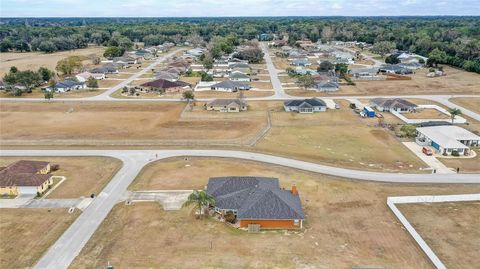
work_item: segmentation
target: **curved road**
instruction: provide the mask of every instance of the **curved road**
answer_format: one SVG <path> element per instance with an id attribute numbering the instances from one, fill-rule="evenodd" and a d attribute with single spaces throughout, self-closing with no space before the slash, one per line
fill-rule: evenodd
<path id="1" fill-rule="evenodd" d="M 166 158 L 182 156 L 223 157 L 234 158 L 257 161 L 325 174 L 361 180 L 366 180 L 386 182 L 423 183 L 480 183 L 480 174 L 403 174 L 372 172 L 339 168 L 264 154 L 238 151 L 214 150 L 4 150 L 0 152 L 0 156 L 104 156 L 118 158 L 123 162 L 123 166 L 107 185 L 69 228 L 64 233 L 37 263 L 35 268 L 39 269 L 56 268 L 67 268 L 82 249 L 110 211 L 120 200 L 127 188 L 144 166 L 150 162 Z"/>

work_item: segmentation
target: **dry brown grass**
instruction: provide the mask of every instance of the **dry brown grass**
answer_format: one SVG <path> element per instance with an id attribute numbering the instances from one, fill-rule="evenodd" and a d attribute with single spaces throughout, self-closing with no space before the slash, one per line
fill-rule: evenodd
<path id="1" fill-rule="evenodd" d="M 58 52 L 48 54 L 39 52 L 29 52 L 19 53 L 15 52 L 1 53 L 0 62 L 0 77 L 4 77 L 4 74 L 8 72 L 11 66 L 16 66 L 20 70 L 26 70 L 30 69 L 35 71 L 42 66 L 54 70 L 56 66 L 58 61 L 71 56 L 87 56 L 91 54 L 95 54 L 101 58 L 105 49 L 104 47 L 89 47 L 89 48 Z"/>
<path id="2" fill-rule="evenodd" d="M 402 204 L 398 205 L 402 212 L 413 226 L 439 258 L 448 268 L 469 269 L 478 268 L 478 263 L 474 261 L 478 260 L 478 251 L 480 248 L 480 202 L 454 202 L 450 203 L 434 203 Z"/>
<path id="3" fill-rule="evenodd" d="M 460 168 L 460 172 L 463 173 L 480 173 L 480 149 L 476 148 L 477 149 L 470 149 L 476 152 L 478 154 L 473 158 L 443 158 L 439 157 L 438 160 L 440 161 L 448 167 L 456 169 L 456 168 Z"/>
<path id="4" fill-rule="evenodd" d="M 81 145 L 92 140 L 97 144 L 101 144 L 102 140 L 106 141 L 143 140 L 157 140 L 161 142 L 165 140 L 219 140 L 226 141 L 247 138 L 254 134 L 265 125 L 265 115 L 251 118 L 233 118 L 224 112 L 221 119 L 213 118 L 207 115 L 194 118 L 181 118 L 181 113 L 186 103 L 175 102 L 169 103 L 143 102 L 139 103 L 93 102 L 45 103 L 0 103 L 0 120 L 2 128 L 0 135 L 1 140 L 31 140 L 35 141 L 42 139 L 54 142 L 58 139 L 76 141 Z"/>
<path id="5" fill-rule="evenodd" d="M 111 80 L 107 78 L 108 79 L 100 80 L 99 79 L 98 84 L 99 88 L 110 88 L 119 84 L 126 79 L 118 80 Z"/>
<path id="6" fill-rule="evenodd" d="M 58 164 L 60 168 L 59 170 L 52 173 L 54 175 L 65 176 L 67 179 L 63 182 L 54 190 L 49 194 L 47 198 L 51 199 L 62 198 L 77 198 L 83 196 L 87 197 L 93 193 L 98 194 L 110 180 L 122 165 L 121 161 L 117 159 L 104 157 L 0 157 L 0 166 L 5 166 L 18 160 L 34 160 L 47 161 L 54 164 Z"/>
<path id="7" fill-rule="evenodd" d="M 415 112 L 407 113 L 402 113 L 402 115 L 409 119 L 449 119 L 451 118 L 447 115 L 435 109 L 429 108 L 425 108 L 427 109 L 422 109 Z"/>
<path id="8" fill-rule="evenodd" d="M 273 90 L 273 86 L 272 86 L 271 82 L 251 82 L 251 87 L 253 88 L 262 89 L 266 89 Z"/>
<path id="9" fill-rule="evenodd" d="M 35 265 L 35 264 L 43 254 L 60 236 L 73 222 L 79 214 L 78 209 L 74 214 L 69 214 L 66 209 L 32 209 L 21 208 L 17 209 L 0 209 L 0 267 L 5 268 L 29 268 Z"/>
<path id="10" fill-rule="evenodd" d="M 464 107 L 475 112 L 480 113 L 480 98 L 453 98 L 449 100 L 454 103 L 455 103 Z"/>
<path id="11" fill-rule="evenodd" d="M 306 230 L 301 232 L 270 232 L 250 234 L 236 230 L 213 220 L 195 220 L 190 210 L 172 211 L 165 212 L 157 203 L 136 203 L 131 206 L 119 205 L 112 211 L 74 262 L 71 268 L 87 268 L 98 267 L 110 260 L 114 266 L 125 268 L 325 268 L 377 267 L 388 268 L 433 268 L 421 250 L 386 206 L 386 197 L 396 195 L 468 193 L 478 191 L 479 186 L 463 185 L 435 185 L 386 184 L 347 180 L 256 162 L 217 158 L 173 158 L 149 165 L 133 183 L 132 189 L 176 189 L 203 188 L 210 176 L 249 175 L 278 177 L 282 186 L 288 188 L 295 182 L 299 190 L 306 217 Z"/>

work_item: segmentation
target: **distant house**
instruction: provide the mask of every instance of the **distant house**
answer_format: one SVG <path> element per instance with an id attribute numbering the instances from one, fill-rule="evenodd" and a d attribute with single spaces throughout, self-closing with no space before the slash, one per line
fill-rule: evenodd
<path id="1" fill-rule="evenodd" d="M 54 87 L 47 87 L 46 90 L 49 91 L 53 91 L 62 93 L 67 92 L 74 90 L 86 89 L 86 83 L 84 82 L 80 82 L 75 80 L 69 79 L 64 80 L 64 81 L 56 83 Z"/>
<path id="2" fill-rule="evenodd" d="M 348 52 L 336 51 L 334 54 L 336 61 L 343 61 L 342 63 L 350 64 L 354 64 L 354 58 L 356 58 L 352 54 Z"/>
<path id="3" fill-rule="evenodd" d="M 250 69 L 250 67 L 247 63 L 243 62 L 235 62 L 231 63 L 228 63 L 228 65 L 231 69 L 240 68 L 246 68 Z"/>
<path id="4" fill-rule="evenodd" d="M 326 103 L 322 100 L 317 98 L 312 98 L 310 99 L 305 99 L 289 100 L 284 102 L 284 107 L 285 111 L 290 112 L 308 113 L 321 112 L 325 112 L 327 108 L 327 107 Z"/>
<path id="5" fill-rule="evenodd" d="M 0 171 L 0 195 L 6 195 L 15 196 L 21 194 L 30 194 L 35 195 L 38 193 L 44 193 L 53 183 L 50 173 L 50 163 L 41 161 L 21 160 L 7 166 L 5 169 Z"/>
<path id="6" fill-rule="evenodd" d="M 478 147 L 480 144 L 480 137 L 477 135 L 469 131 L 457 126 L 435 126 L 431 127 L 420 127 L 416 129 L 417 133 L 416 142 L 423 146 L 430 146 L 434 148 L 438 154 L 450 155 L 454 152 L 456 152 L 460 155 L 469 155 L 470 149 L 469 147 Z"/>
<path id="7" fill-rule="evenodd" d="M 208 102 L 205 106 L 206 110 L 210 110 L 224 112 L 238 112 L 245 111 L 249 108 L 248 107 L 247 103 L 243 100 L 239 99 L 215 99 L 215 100 Z"/>
<path id="8" fill-rule="evenodd" d="M 415 110 L 418 106 L 415 104 L 406 100 L 398 98 L 375 98 L 370 101 L 371 106 L 377 109 L 378 111 L 383 112 L 395 111 L 398 112 L 411 112 Z"/>
<path id="9" fill-rule="evenodd" d="M 168 72 L 164 71 L 159 71 L 154 74 L 156 79 L 160 79 L 172 81 L 177 81 L 178 79 L 178 74 Z"/>
<path id="10" fill-rule="evenodd" d="M 426 61 L 429 59 L 426 57 L 424 57 L 417 54 L 414 54 L 406 52 L 399 52 L 393 55 L 393 56 L 397 58 L 402 63 L 415 63 L 419 64 L 419 63 L 421 59 L 426 63 Z"/>
<path id="11" fill-rule="evenodd" d="M 339 88 L 339 84 L 335 81 L 327 81 L 321 80 L 316 82 L 313 88 L 317 91 L 320 92 L 333 92 L 338 90 Z"/>
<path id="12" fill-rule="evenodd" d="M 183 92 L 190 90 L 191 90 L 191 85 L 185 82 L 181 81 L 171 81 L 163 79 L 156 79 L 158 80 L 151 81 L 140 85 L 140 88 L 145 89 L 157 91 L 166 93 Z"/>
<path id="13" fill-rule="evenodd" d="M 89 71 L 92 73 L 109 74 L 115 74 L 119 73 L 119 69 L 120 69 L 118 65 L 111 63 L 107 63 L 109 64 L 106 64 L 101 67 L 95 68 Z"/>
<path id="14" fill-rule="evenodd" d="M 92 77 L 97 80 L 102 80 L 106 78 L 105 74 L 103 73 L 92 73 L 87 71 L 76 75 L 75 78 L 80 82 L 85 82 L 91 77 Z"/>
<path id="15" fill-rule="evenodd" d="M 423 66 L 423 65 L 417 62 L 411 62 L 407 63 L 401 63 L 397 65 L 406 69 L 413 70 L 417 70 L 422 68 Z"/>
<path id="16" fill-rule="evenodd" d="M 295 59 L 290 62 L 291 65 L 296 66 L 310 66 L 311 64 L 308 59 L 304 58 L 298 58 L 300 59 Z"/>
<path id="17" fill-rule="evenodd" d="M 400 75 L 411 74 L 412 72 L 412 70 L 405 68 L 398 64 L 393 65 L 389 64 L 385 64 L 387 65 L 383 65 L 379 68 L 379 72 L 381 72 L 389 74 L 402 74 Z"/>
<path id="18" fill-rule="evenodd" d="M 356 78 L 370 78 L 378 76 L 379 69 L 377 68 L 355 68 L 357 69 L 352 69 L 348 70 L 348 74 Z"/>
<path id="19" fill-rule="evenodd" d="M 205 50 L 201 48 L 195 48 L 193 49 L 187 50 L 186 54 L 190 55 L 194 57 L 198 57 L 205 53 Z"/>
<path id="20" fill-rule="evenodd" d="M 238 71 L 233 71 L 235 72 L 230 73 L 229 78 L 230 80 L 235 81 L 239 81 L 250 82 L 251 80 L 249 76 L 243 73 Z"/>
<path id="21" fill-rule="evenodd" d="M 299 194 L 295 185 L 289 190 L 281 189 L 278 178 L 254 177 L 216 177 L 209 179 L 206 190 L 207 193 L 215 198 L 215 212 L 223 216 L 230 212 L 234 214 L 238 223 L 240 228 L 257 229 L 299 229 L 303 228 L 303 221 L 305 218 Z"/>
<path id="22" fill-rule="evenodd" d="M 238 81 L 226 80 L 221 82 L 220 82 L 213 85 L 211 87 L 212 90 L 234 92 L 241 90 L 248 90 L 251 88 L 249 84 L 249 83 L 242 81 Z"/>

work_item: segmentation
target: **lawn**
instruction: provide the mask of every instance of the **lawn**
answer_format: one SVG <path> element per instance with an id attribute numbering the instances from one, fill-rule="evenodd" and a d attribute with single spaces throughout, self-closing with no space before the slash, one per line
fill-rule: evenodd
<path id="1" fill-rule="evenodd" d="M 57 98 L 71 98 L 88 97 L 95 96 L 100 94 L 105 91 L 101 89 L 84 89 L 80 90 L 74 90 L 69 92 L 61 93 L 55 93 L 54 95 L 54 99 Z M 11 93 L 4 91 L 5 90 L 0 91 L 0 98 L 44 98 L 45 94 L 44 93 L 40 88 L 35 88 L 37 89 L 33 89 L 31 93 L 23 93 L 21 97 L 15 96 Z"/>
<path id="2" fill-rule="evenodd" d="M 350 268 L 354 267 L 393 268 L 433 268 L 429 261 L 387 207 L 385 197 L 395 195 L 438 194 L 473 192 L 480 190 L 478 186 L 466 185 L 423 185 L 378 183 L 347 180 L 257 162 L 217 158 L 174 158 L 154 163 L 145 168 L 133 183 L 131 189 L 153 190 L 158 189 L 202 189 L 210 176 L 249 175 L 278 177 L 282 187 L 290 188 L 294 182 L 298 188 L 306 216 L 305 230 L 300 232 L 268 232 L 253 234 L 239 231 L 210 219 L 196 220 L 189 209 L 165 212 L 158 203 L 135 203 L 131 206 L 119 205 L 114 208 L 73 263 L 71 268 L 97 268 L 110 261 L 115 267 L 124 268 Z"/>
<path id="3" fill-rule="evenodd" d="M 323 113 L 309 114 L 288 113 L 279 108 L 272 113 L 272 128 L 255 146 L 256 150 L 294 158 L 337 166 L 366 170 L 377 170 L 393 172 L 416 172 L 427 166 L 398 141 L 390 131 L 374 126 L 380 122 L 377 118 L 366 119 L 360 117 L 349 109 L 347 101 L 339 101 L 341 109 L 328 111 Z M 384 114 L 383 123 L 398 124 L 399 120 Z"/>
<path id="4" fill-rule="evenodd" d="M 2 128 L 0 139 L 19 143 L 23 145 L 27 142 L 31 144 L 38 144 L 97 145 L 134 145 L 138 143 L 145 145 L 177 143 L 190 143 L 230 142 L 234 143 L 248 139 L 266 125 L 266 113 L 247 118 L 247 114 L 242 113 L 243 117 L 233 117 L 227 113 L 200 114 L 196 117 L 183 118 L 181 115 L 186 103 L 176 102 L 161 103 L 153 102 L 103 102 L 33 103 L 10 103 L 2 102 L 0 106 L 0 122 L 2 126 L 7 126 L 11 128 Z M 212 118 L 212 114 L 222 114 Z"/>
<path id="5" fill-rule="evenodd" d="M 99 79 L 98 83 L 99 88 L 110 88 L 119 84 L 126 79 L 116 79 L 114 80 L 110 79 L 106 78 L 108 79 L 100 80 Z"/>
<path id="6" fill-rule="evenodd" d="M 267 89 L 272 90 L 273 88 L 272 84 L 270 83 L 272 82 L 251 82 L 251 86 L 252 88 L 263 89 Z"/>
<path id="7" fill-rule="evenodd" d="M 47 249 L 51 246 L 79 215 L 78 209 L 74 214 L 69 214 L 66 209 L 31 209 L 22 208 L 18 209 L 0 209 L 0 267 L 5 268 L 28 268 L 33 267 Z"/>
<path id="8" fill-rule="evenodd" d="M 463 173 L 480 173 L 480 148 L 475 148 L 477 149 L 471 149 L 476 152 L 477 155 L 473 158 L 454 158 L 456 157 L 448 158 L 441 158 L 443 157 L 436 158 L 448 167 L 456 169 L 456 168 L 460 168 L 460 172 Z"/>
<path id="9" fill-rule="evenodd" d="M 407 113 L 402 113 L 402 115 L 409 119 L 443 119 L 450 120 L 450 116 L 447 115 L 435 109 L 431 108 L 427 108 L 425 109 L 421 109 L 415 112 Z"/>
<path id="10" fill-rule="evenodd" d="M 478 251 L 480 248 L 480 202 L 453 202 L 449 203 L 433 203 L 403 204 L 397 205 L 412 225 L 444 264 L 447 268 L 460 269 L 478 268 Z"/>
<path id="11" fill-rule="evenodd" d="M 0 157 L 0 166 L 5 166 L 18 160 L 35 160 L 46 161 L 59 165 L 59 170 L 52 173 L 53 175 L 64 176 L 68 178 L 49 194 L 47 198 L 51 199 L 62 198 L 77 198 L 82 196 L 87 197 L 93 193 L 98 194 L 110 180 L 122 165 L 121 161 L 117 159 L 105 157 Z"/>
<path id="12" fill-rule="evenodd" d="M 68 51 L 64 51 L 52 53 L 32 52 L 25 52 L 21 53 L 15 52 L 1 53 L 0 62 L 0 77 L 4 77 L 4 74 L 8 72 L 11 66 L 16 66 L 20 70 L 26 70 L 30 69 L 35 71 L 42 66 L 54 70 L 56 66 L 58 61 L 71 56 L 88 56 L 92 54 L 102 57 L 105 47 L 94 47 L 88 47 L 90 48 L 72 50 Z M 91 61 L 85 61 L 85 64 L 87 64 Z"/>
<path id="13" fill-rule="evenodd" d="M 450 101 L 466 108 L 475 112 L 480 113 L 480 98 L 451 98 Z"/>

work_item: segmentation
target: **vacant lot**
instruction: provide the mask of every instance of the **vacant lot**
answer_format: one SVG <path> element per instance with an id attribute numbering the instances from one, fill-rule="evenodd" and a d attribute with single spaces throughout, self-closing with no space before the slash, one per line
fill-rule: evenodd
<path id="1" fill-rule="evenodd" d="M 28 69 L 36 71 L 39 67 L 46 67 L 54 71 L 58 61 L 64 58 L 71 56 L 87 56 L 93 54 L 98 56 L 102 56 L 105 49 L 104 47 L 88 47 L 90 48 L 58 52 L 48 54 L 39 52 L 15 53 L 11 52 L 5 53 L 1 52 L 0 63 L 0 77 L 3 77 L 4 74 L 8 72 L 11 66 L 16 66 L 20 70 L 26 70 Z"/>
<path id="2" fill-rule="evenodd" d="M 58 186 L 52 193 L 48 195 L 48 198 L 77 198 L 83 196 L 88 196 L 93 193 L 98 194 L 105 186 L 122 165 L 121 161 L 117 159 L 104 157 L 0 157 L 0 166 L 6 166 L 18 160 L 32 160 L 47 161 L 53 164 L 58 164 L 60 169 L 52 173 L 54 175 L 65 176 L 67 179 Z"/>
<path id="3" fill-rule="evenodd" d="M 422 109 L 415 112 L 409 113 L 402 113 L 402 115 L 409 119 L 449 119 L 451 118 L 447 115 L 435 109 L 432 109 L 428 108 L 426 109 Z"/>
<path id="4" fill-rule="evenodd" d="M 183 98 L 183 93 L 172 93 L 160 94 L 154 91 L 146 93 L 141 91 L 139 96 L 128 96 L 122 95 L 122 90 L 118 90 L 112 94 L 112 97 L 117 98 L 139 99 L 146 98 L 151 99 L 149 98 L 162 99 Z M 196 99 L 209 98 L 239 98 L 239 92 L 228 92 L 209 90 L 207 91 L 198 91 L 194 92 L 195 97 Z M 265 97 L 270 96 L 274 94 L 273 90 L 269 91 L 265 90 L 260 91 L 251 90 L 247 91 L 243 91 L 244 97 Z"/>
<path id="5" fill-rule="evenodd" d="M 224 113 L 216 113 L 202 114 L 198 117 L 182 118 L 181 113 L 186 103 L 131 103 L 122 102 L 118 103 L 106 102 L 71 102 L 67 103 L 0 103 L 1 140 L 29 141 L 33 143 L 41 143 L 45 141 L 56 144 L 65 142 L 81 145 L 91 143 L 95 145 L 105 143 L 118 143 L 128 145 L 128 142 L 148 140 L 148 144 L 163 143 L 170 141 L 183 141 L 187 140 L 202 141 L 229 141 L 237 139 L 246 139 L 253 135 L 266 124 L 266 114 L 259 115 L 241 114 L 246 117 L 233 117 Z"/>
<path id="6" fill-rule="evenodd" d="M 54 99 L 57 98 L 73 98 L 88 97 L 95 96 L 100 94 L 105 91 L 101 89 L 84 89 L 80 90 L 76 90 L 68 92 L 62 93 L 55 93 L 54 95 Z M 40 88 L 32 89 L 32 93 L 27 93 L 21 94 L 23 95 L 19 97 L 5 91 L 0 91 L 0 98 L 44 98 L 45 94 L 44 93 Z"/>
<path id="7" fill-rule="evenodd" d="M 60 236 L 70 225 L 79 214 L 78 209 L 74 214 L 69 214 L 66 209 L 0 209 L 0 267 L 5 268 L 29 268 L 35 265 L 35 264 L 43 254 Z"/>
<path id="8" fill-rule="evenodd" d="M 445 265 L 448 268 L 468 269 L 478 268 L 478 251 L 480 248 L 480 202 L 453 202 L 451 203 L 430 203 L 408 204 L 401 204 L 399 208 L 413 226 Z"/>
<path id="9" fill-rule="evenodd" d="M 99 88 L 110 88 L 119 84 L 126 79 L 105 79 L 103 80 L 99 80 L 98 83 Z"/>
<path id="10" fill-rule="evenodd" d="M 462 185 L 436 185 L 386 184 L 346 180 L 262 163 L 220 158 L 172 158 L 149 165 L 133 183 L 131 189 L 194 189 L 203 188 L 211 176 L 248 175 L 279 177 L 282 188 L 290 188 L 294 182 L 299 190 L 306 217 L 306 230 L 299 232 L 270 232 L 250 234 L 233 229 L 212 220 L 196 220 L 189 209 L 165 212 L 157 203 L 137 203 L 130 206 L 119 205 L 112 211 L 74 262 L 72 268 L 96 268 L 109 261 L 122 268 L 334 268 L 368 267 L 379 268 L 433 268 L 420 249 L 386 206 L 386 197 L 394 195 L 437 194 L 471 192 L 478 191 L 479 187 Z"/>
<path id="11" fill-rule="evenodd" d="M 480 113 L 480 98 L 454 98 L 449 100 L 454 103 L 455 103 L 464 107 L 475 112 Z"/>
<path id="12" fill-rule="evenodd" d="M 339 166 L 372 170 L 395 171 L 400 172 L 404 171 L 417 172 L 426 165 L 414 155 L 396 139 L 392 133 L 385 129 L 374 126 L 380 122 L 377 118 L 366 119 L 360 117 L 348 108 L 348 102 L 340 101 L 341 109 L 312 114 L 287 113 L 279 106 L 272 114 L 272 129 L 256 144 L 255 149 L 281 155 Z M 382 123 L 399 124 L 399 120 L 385 113 Z"/>

